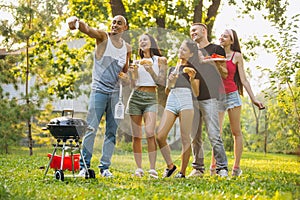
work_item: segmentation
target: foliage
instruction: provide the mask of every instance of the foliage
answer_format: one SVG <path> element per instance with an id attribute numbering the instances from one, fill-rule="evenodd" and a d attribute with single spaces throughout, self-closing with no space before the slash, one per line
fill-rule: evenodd
<path id="1" fill-rule="evenodd" d="M 9 151 L 8 147 L 12 145 L 17 145 L 21 137 L 23 136 L 24 132 L 25 124 L 21 122 L 25 117 L 23 113 L 22 114 L 22 110 L 24 110 L 24 106 L 20 105 L 18 105 L 18 103 L 16 99 L 8 100 L 8 98 L 1 98 L 0 105 L 0 111 L 1 109 L 0 116 L 0 151 L 3 152 L 8 153 Z"/>
<path id="2" fill-rule="evenodd" d="M 93 58 L 92 53 L 95 44 L 94 40 L 77 31 L 67 31 L 67 35 L 61 35 L 60 31 L 66 26 L 65 22 L 68 17 L 74 15 L 86 22 L 92 27 L 109 27 L 110 18 L 117 13 L 124 14 L 128 19 L 130 30 L 124 38 L 133 45 L 133 53 L 137 54 L 138 35 L 147 31 L 156 37 L 163 52 L 168 57 L 170 66 L 175 64 L 176 49 L 180 41 L 189 35 L 189 25 L 193 22 L 205 22 L 208 26 L 209 37 L 213 37 L 211 31 L 218 12 L 221 0 L 211 1 L 196 1 L 192 0 L 186 1 L 181 0 L 175 1 L 166 0 L 162 1 L 137 0 L 125 1 L 109 0 L 97 1 L 89 0 L 85 1 L 79 0 L 59 0 L 49 1 L 35 0 L 29 1 L 19 0 L 17 4 L 6 4 L 1 1 L 1 10 L 7 11 L 13 15 L 14 19 L 12 23 L 1 20 L 0 25 L 1 36 L 4 37 L 2 44 L 9 51 L 17 50 L 18 56 L 7 56 L 4 60 L 0 60 L 1 73 L 0 78 L 0 83 L 11 84 L 17 89 L 17 84 L 26 82 L 27 67 L 29 63 L 29 77 L 34 83 L 29 89 L 29 95 L 20 94 L 20 101 L 29 100 L 29 106 L 25 109 L 27 118 L 18 118 L 30 120 L 32 115 L 39 121 L 44 114 L 37 110 L 54 99 L 73 98 L 88 94 L 90 89 L 86 86 L 90 84 Z M 290 33 L 284 30 L 293 30 L 288 27 L 283 28 L 287 21 L 284 15 L 288 2 L 283 0 L 277 1 L 272 0 L 258 1 L 242 0 L 242 3 L 232 0 L 227 3 L 241 7 L 241 15 L 250 14 L 255 10 L 262 10 L 266 19 L 281 27 L 279 31 L 282 36 L 294 33 L 295 29 Z M 282 66 L 288 66 L 288 63 L 294 62 L 299 67 L 298 57 L 289 60 L 285 59 L 291 54 L 287 54 L 281 58 Z M 232 144 L 228 123 L 224 133 L 229 149 Z M 246 48 L 251 49 L 261 44 L 254 35 L 253 41 L 248 42 Z M 293 44 L 286 47 L 282 46 L 278 52 L 282 52 L 296 44 L 293 38 L 291 42 L 283 40 L 283 44 Z M 291 95 L 291 99 L 295 104 L 299 94 L 293 89 L 293 93 L 282 93 L 286 96 Z M 36 123 L 33 123 L 34 134 L 44 137 Z M 243 132 L 247 132 L 251 124 L 245 119 L 243 123 Z M 288 76 L 293 73 L 293 67 L 289 69 L 285 67 L 286 71 L 282 72 Z M 30 47 L 28 53 L 28 63 L 26 58 L 25 47 Z M 285 103 L 292 101 L 286 99 L 281 101 L 281 105 L 289 105 Z M 294 115 L 298 110 L 288 108 Z M 74 48 L 70 46 L 70 40 L 76 44 Z M 271 38 L 270 43 L 277 46 Z M 8 106 L 2 109 L 9 109 L 8 103 L 4 105 Z M 256 54 L 250 53 L 250 57 Z M 39 141 L 38 136 L 34 138 Z M 118 10 L 115 8 L 123 8 Z"/>
<path id="3" fill-rule="evenodd" d="M 290 18 L 286 17 L 285 23 L 277 25 L 276 27 L 279 31 L 280 39 L 275 39 L 273 35 L 269 36 L 264 45 L 270 51 L 275 54 L 278 60 L 274 70 L 266 69 L 264 70 L 269 72 L 269 77 L 271 82 L 271 86 L 267 92 L 272 91 L 266 94 L 270 99 L 269 107 L 270 133 L 276 133 L 277 142 L 274 141 L 275 148 L 282 147 L 280 148 L 285 148 L 284 151 L 292 151 L 300 147 L 300 142 L 300 93 L 298 85 L 297 73 L 299 73 L 300 65 L 300 57 L 298 33 L 299 28 L 297 25 L 300 15 L 295 15 Z"/>
<path id="4" fill-rule="evenodd" d="M 253 17 L 254 18 L 253 10 L 254 11 L 266 11 L 264 12 L 263 13 L 263 17 L 274 24 L 276 24 L 280 25 L 285 23 L 285 19 L 284 16 L 286 11 L 289 4 L 288 0 L 268 0 L 264 1 L 256 0 L 240 0 L 242 1 L 234 0 L 230 0 L 229 3 L 230 4 L 234 5 L 239 7 L 242 15 L 249 15 Z"/>
<path id="5" fill-rule="evenodd" d="M 6 21 L 1 20 L 0 25 L 1 34 L 4 38 L 2 42 L 8 50 L 20 49 L 16 53 L 1 60 L 1 68 L 5 69 L 1 75 L 0 79 L 1 83 L 14 84 L 15 89 L 20 93 L 16 96 L 20 96 L 19 103 L 27 102 L 29 104 L 25 108 L 27 118 L 23 118 L 19 117 L 19 120 L 23 119 L 29 121 L 34 117 L 39 117 L 39 113 L 38 109 L 49 100 L 56 98 L 73 98 L 87 91 L 83 88 L 79 89 L 82 83 L 87 80 L 90 84 L 90 71 L 89 67 L 91 62 L 87 58 L 87 62 L 83 63 L 79 58 L 85 57 L 90 54 L 85 51 L 80 52 L 75 49 L 69 49 L 67 45 L 68 40 L 60 40 L 57 32 L 61 26 L 62 19 L 59 17 L 67 4 L 67 2 L 62 0 L 47 2 L 37 0 L 29 2 L 23 1 L 19 1 L 17 7 L 14 4 L 3 6 L 4 9 L 12 14 L 14 18 L 13 24 L 10 24 Z M 18 90 L 17 85 L 24 84 L 29 80 L 31 84 L 26 92 Z M 28 125 L 29 132 L 31 133 L 31 125 Z M 89 72 L 87 77 L 86 75 L 87 70 Z M 33 133 L 40 134 L 40 131 Z"/>
<path id="6" fill-rule="evenodd" d="M 268 114 L 269 126 L 268 132 L 269 134 L 268 141 L 269 145 L 268 149 L 273 152 L 277 152 L 290 153 L 295 152 L 299 147 L 300 142 L 299 131 L 298 119 L 290 112 L 286 112 L 286 111 L 278 101 L 277 103 L 277 97 L 273 100 L 269 100 Z M 289 103 L 286 105 L 291 105 L 290 99 L 291 99 L 290 95 L 285 91 L 286 95 L 281 96 L 281 101 L 285 101 L 285 103 Z M 285 93 L 281 90 L 281 94 Z"/>
<path id="7" fill-rule="evenodd" d="M 50 169 L 46 177 L 44 178 L 45 167 L 49 161 L 46 155 L 50 148 L 35 149 L 36 154 L 29 157 L 24 149 L 14 149 L 13 154 L 1 156 L 0 161 L 1 166 L 0 173 L 1 178 L 0 183 L 0 195 L 1 199 L 286 199 L 297 199 L 300 197 L 299 184 L 299 173 L 298 160 L 296 156 L 269 154 L 266 156 L 260 153 L 244 153 L 242 161 L 243 175 L 237 178 L 230 176 L 226 179 L 216 177 L 210 177 L 207 171 L 203 178 L 189 178 L 181 180 L 172 178 L 164 179 L 151 179 L 146 175 L 142 178 L 138 178 L 131 176 L 135 169 L 132 153 L 120 152 L 116 153 L 113 157 L 111 170 L 114 174 L 114 178 L 108 179 L 100 177 L 97 170 L 99 150 L 92 159 L 92 168 L 96 170 L 96 179 L 89 179 L 75 178 L 66 177 L 64 183 L 53 178 L 54 171 Z M 158 153 L 157 168 L 160 178 L 165 167 L 162 156 Z M 180 152 L 173 152 L 172 155 L 176 164 L 180 165 Z M 147 155 L 143 154 L 143 162 L 146 171 L 149 164 Z M 228 155 L 229 163 L 233 164 L 233 158 Z M 71 175 L 70 171 L 64 171 L 65 175 Z M 187 174 L 192 170 L 189 164 Z M 209 158 L 204 165 L 209 166 Z"/>

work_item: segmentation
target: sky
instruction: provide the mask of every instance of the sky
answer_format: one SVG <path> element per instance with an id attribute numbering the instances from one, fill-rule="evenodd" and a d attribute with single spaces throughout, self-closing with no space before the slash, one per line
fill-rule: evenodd
<path id="1" fill-rule="evenodd" d="M 219 44 L 218 38 L 222 34 L 224 30 L 230 28 L 236 30 L 238 36 L 241 40 L 245 41 L 255 35 L 259 39 L 263 40 L 263 35 L 276 33 L 276 30 L 272 27 L 268 21 L 264 20 L 260 12 L 255 13 L 255 17 L 253 20 L 249 17 L 238 18 L 239 13 L 235 6 L 231 6 L 225 5 L 224 1 L 219 10 L 220 12 L 217 17 L 215 23 L 213 31 L 216 38 L 211 42 Z M 255 60 L 245 63 L 245 68 L 249 69 L 250 73 L 248 77 L 253 90 L 254 94 L 258 94 L 261 90 L 265 89 L 268 84 L 268 79 L 267 75 L 262 75 L 261 71 L 255 68 L 257 65 L 261 66 L 265 68 L 273 69 L 276 64 L 276 57 L 262 49 L 258 49 L 258 56 Z M 296 14 L 300 14 L 299 0 L 290 0 L 289 2 L 290 4 L 287 12 L 288 16 L 292 16 Z M 4 13 L 0 11 L 1 19 L 11 19 L 10 13 Z M 3 2 L 11 2 L 11 0 L 6 0 Z M 300 35 L 298 36 L 299 40 L 300 40 Z M 243 52 L 243 45 L 242 47 L 241 47 Z M 299 25 L 300 28 L 300 22 Z"/>

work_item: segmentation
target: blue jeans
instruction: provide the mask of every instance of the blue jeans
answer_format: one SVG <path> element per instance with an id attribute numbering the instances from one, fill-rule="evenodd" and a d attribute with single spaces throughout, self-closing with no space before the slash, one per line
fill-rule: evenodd
<path id="1" fill-rule="evenodd" d="M 111 164 L 111 158 L 114 151 L 115 146 L 116 142 L 116 132 L 118 124 L 120 120 L 114 119 L 114 107 L 118 100 L 118 93 L 108 94 L 92 91 L 90 95 L 90 99 L 87 117 L 87 123 L 89 127 L 94 129 L 87 132 L 83 139 L 83 145 L 82 152 L 83 156 L 88 168 L 90 168 L 90 165 L 93 152 L 94 142 L 99 125 L 102 117 L 105 113 L 106 118 L 106 122 L 105 135 L 103 144 L 102 149 L 102 156 L 100 162 L 99 169 L 108 169 Z M 80 169 L 84 168 L 82 157 L 80 160 Z"/>
<path id="2" fill-rule="evenodd" d="M 224 147 L 223 142 L 220 136 L 219 118 L 218 113 L 218 103 L 217 99 L 209 99 L 207 100 L 196 101 L 194 118 L 192 136 L 193 141 L 192 144 L 192 150 L 194 159 L 192 164 L 193 168 L 197 169 L 204 170 L 204 154 L 202 138 L 202 124 L 204 120 L 208 137 L 214 152 L 215 160 L 216 158 L 216 167 L 217 171 L 221 169 L 227 169 L 228 163 L 227 158 Z"/>

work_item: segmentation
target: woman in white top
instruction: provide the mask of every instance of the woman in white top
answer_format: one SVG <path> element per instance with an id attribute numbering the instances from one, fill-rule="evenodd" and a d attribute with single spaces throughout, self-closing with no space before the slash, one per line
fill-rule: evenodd
<path id="1" fill-rule="evenodd" d="M 161 55 L 161 53 L 156 41 L 150 34 L 142 34 L 139 39 L 139 55 L 141 58 L 138 65 L 130 65 L 129 70 L 133 81 L 134 89 L 130 96 L 128 103 L 128 112 L 131 118 L 131 124 L 133 135 L 133 148 L 134 156 L 137 167 L 135 172 L 135 176 L 141 177 L 145 174 L 142 168 L 142 124 L 144 120 L 144 126 L 148 147 L 148 154 L 150 165 L 149 175 L 153 177 L 157 177 L 157 173 L 155 169 L 156 155 L 157 145 L 156 147 L 155 133 L 157 109 L 157 84 L 165 85 L 165 81 L 167 68 L 167 59 Z M 142 63 L 146 61 L 143 65 Z"/>

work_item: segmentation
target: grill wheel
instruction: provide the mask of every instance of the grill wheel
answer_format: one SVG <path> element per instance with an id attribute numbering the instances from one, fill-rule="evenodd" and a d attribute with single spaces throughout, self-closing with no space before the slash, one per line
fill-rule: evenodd
<path id="1" fill-rule="evenodd" d="M 88 174 L 87 172 L 85 177 L 86 179 L 91 178 L 95 178 L 95 174 L 94 170 L 90 169 L 88 169 Z M 89 177 L 88 175 L 89 172 Z"/>
<path id="2" fill-rule="evenodd" d="M 64 174 L 62 170 L 57 170 L 55 173 L 55 178 L 58 180 L 64 181 Z"/>

